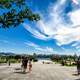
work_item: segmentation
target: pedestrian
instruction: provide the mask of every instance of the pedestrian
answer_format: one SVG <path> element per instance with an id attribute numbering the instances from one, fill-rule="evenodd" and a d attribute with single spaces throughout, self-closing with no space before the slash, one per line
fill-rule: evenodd
<path id="1" fill-rule="evenodd" d="M 11 64 L 10 59 L 8 62 L 10 67 Z"/>
<path id="2" fill-rule="evenodd" d="M 80 73 L 80 59 L 78 57 L 77 64 L 77 70 L 79 76 Z"/>
<path id="3" fill-rule="evenodd" d="M 11 64 L 11 63 L 10 59 L 7 60 L 8 66 L 12 65 Z"/>
<path id="4" fill-rule="evenodd" d="M 21 66 L 23 70 L 24 74 L 26 71 L 28 62 L 28 58 L 27 57 L 23 57 L 22 61 L 22 65 Z"/>
<path id="5" fill-rule="evenodd" d="M 29 59 L 29 72 L 33 71 L 32 70 L 32 59 Z"/>

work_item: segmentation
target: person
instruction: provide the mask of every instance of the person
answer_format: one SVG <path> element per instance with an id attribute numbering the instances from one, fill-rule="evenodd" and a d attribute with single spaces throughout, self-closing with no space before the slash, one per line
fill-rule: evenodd
<path id="1" fill-rule="evenodd" d="M 66 65 L 65 64 L 64 60 L 62 60 L 61 63 L 62 66 Z"/>
<path id="2" fill-rule="evenodd" d="M 29 72 L 33 71 L 32 70 L 32 59 L 29 59 Z"/>
<path id="3" fill-rule="evenodd" d="M 44 64 L 44 60 L 42 63 Z"/>
<path id="4" fill-rule="evenodd" d="M 79 76 L 80 73 L 80 59 L 78 57 L 77 64 L 77 70 Z"/>
<path id="5" fill-rule="evenodd" d="M 21 66 L 23 70 L 24 74 L 26 71 L 28 62 L 28 58 L 27 57 L 23 57 L 22 61 L 22 65 Z"/>
<path id="6" fill-rule="evenodd" d="M 9 67 L 11 64 L 11 63 L 10 59 L 8 59 L 6 61 L 8 64 Z"/>
<path id="7" fill-rule="evenodd" d="M 9 66 L 11 65 L 10 59 L 8 62 Z"/>

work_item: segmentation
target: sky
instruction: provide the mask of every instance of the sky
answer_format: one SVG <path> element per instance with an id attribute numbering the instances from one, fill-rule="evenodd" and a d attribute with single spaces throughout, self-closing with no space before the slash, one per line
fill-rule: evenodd
<path id="1" fill-rule="evenodd" d="M 80 51 L 80 0 L 27 0 L 27 4 L 34 13 L 38 13 L 40 15 L 41 19 L 37 22 L 31 22 L 27 20 L 22 24 L 15 28 L 4 29 L 0 29 L 0 52 L 11 52 L 19 54 L 21 53 L 29 54 L 33 54 L 34 52 L 38 54 L 75 54 L 75 53 L 79 55 Z"/>

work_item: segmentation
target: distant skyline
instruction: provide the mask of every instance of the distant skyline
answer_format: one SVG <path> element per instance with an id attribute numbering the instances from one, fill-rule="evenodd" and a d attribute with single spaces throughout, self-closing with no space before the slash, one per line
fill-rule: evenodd
<path id="1" fill-rule="evenodd" d="M 19 26 L 15 28 L 4 29 L 0 29 L 0 52 L 6 52 L 21 53 L 31 54 L 35 52 L 35 53 L 52 54 L 79 54 L 80 52 L 80 0 L 34 0 L 28 0 L 27 4 L 28 4 L 29 8 L 30 7 L 33 12 L 38 13 L 40 14 L 41 18 L 41 20 L 37 22 L 31 22 L 27 20 L 22 24 Z"/>

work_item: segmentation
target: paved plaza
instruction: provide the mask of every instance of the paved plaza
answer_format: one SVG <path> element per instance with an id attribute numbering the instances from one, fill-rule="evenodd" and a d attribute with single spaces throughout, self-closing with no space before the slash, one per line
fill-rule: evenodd
<path id="1" fill-rule="evenodd" d="M 22 64 L 13 64 L 9 67 L 8 65 L 1 65 L 0 68 L 0 80 L 80 80 L 80 76 L 78 74 L 77 76 L 76 67 L 70 67 L 62 66 L 59 64 L 54 64 L 56 63 L 50 64 L 43 64 L 40 62 L 35 62 L 37 63 L 33 63 L 33 68 L 31 73 L 29 73 L 27 69 L 26 74 L 24 74 L 21 72 L 20 65 Z"/>

